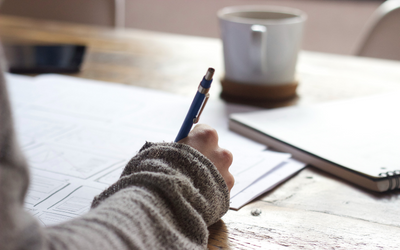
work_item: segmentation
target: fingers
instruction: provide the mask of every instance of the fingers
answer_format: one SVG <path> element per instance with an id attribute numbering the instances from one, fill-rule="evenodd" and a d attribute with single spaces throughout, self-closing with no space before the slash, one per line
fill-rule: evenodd
<path id="1" fill-rule="evenodd" d="M 218 165 L 226 166 L 228 168 L 230 167 L 233 161 L 233 157 L 232 153 L 228 150 L 218 147 L 218 148 L 216 151 L 217 156 L 215 157 L 218 161 Z"/>
<path id="2" fill-rule="evenodd" d="M 209 147 L 218 147 L 218 135 L 215 129 L 214 129 L 207 125 L 203 124 L 198 124 L 200 125 L 196 125 L 194 129 L 189 133 L 188 137 L 185 138 L 179 141 L 179 143 L 184 143 L 189 145 L 195 148 L 199 151 L 201 152 L 208 149 L 206 148 Z"/>
<path id="3" fill-rule="evenodd" d="M 207 125 L 203 124 L 198 124 L 189 134 L 189 136 L 178 142 L 183 143 L 191 146 L 196 149 L 209 159 L 216 167 L 224 179 L 230 191 L 233 186 L 235 180 L 229 171 L 229 168 L 233 161 L 233 157 L 231 152 L 218 146 L 218 135 L 216 130 Z"/>
<path id="4" fill-rule="evenodd" d="M 229 168 L 231 165 L 233 161 L 233 157 L 231 152 L 225 149 L 219 147 L 211 153 L 214 154 L 209 158 L 214 164 L 224 179 L 230 191 L 234 184 L 234 178 L 230 172 L 229 173 Z"/>
<path id="5" fill-rule="evenodd" d="M 233 188 L 235 181 L 235 180 L 232 174 L 228 171 L 222 173 L 220 172 L 223 178 L 224 179 L 229 191 Z"/>

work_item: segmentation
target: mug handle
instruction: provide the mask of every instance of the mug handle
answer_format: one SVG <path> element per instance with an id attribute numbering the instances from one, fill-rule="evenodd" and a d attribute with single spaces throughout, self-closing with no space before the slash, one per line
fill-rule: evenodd
<path id="1" fill-rule="evenodd" d="M 266 60 L 266 45 L 267 27 L 262 25 L 252 25 L 251 28 L 251 41 L 252 43 L 250 47 L 250 59 L 253 65 L 252 69 L 253 68 L 255 72 L 259 73 L 263 73 L 263 71 L 265 71 L 267 63 Z"/>

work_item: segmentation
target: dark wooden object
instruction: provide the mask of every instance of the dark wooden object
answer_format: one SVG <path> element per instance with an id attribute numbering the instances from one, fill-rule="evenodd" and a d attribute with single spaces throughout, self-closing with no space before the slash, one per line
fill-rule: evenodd
<path id="1" fill-rule="evenodd" d="M 294 177 L 257 200 L 237 211 L 230 211 L 218 222 L 210 227 L 209 249 L 395 249 L 400 247 L 400 191 L 380 194 L 367 191 L 311 167 L 308 167 Z M 166 91 L 182 95 L 193 95 L 200 80 L 209 66 L 216 68 L 215 82 L 211 92 L 211 98 L 220 98 L 221 87 L 218 81 L 223 75 L 222 48 L 220 40 L 158 33 L 136 30 L 122 30 L 80 25 L 0 16 L 0 36 L 3 41 L 13 41 L 29 43 L 75 43 L 87 45 L 89 49 L 81 73 L 74 75 L 78 77 L 121 83 Z M 299 58 L 298 71 L 299 85 L 297 91 L 298 98 L 280 103 L 263 103 L 259 106 L 272 107 L 292 105 L 303 105 L 370 95 L 374 94 L 400 90 L 400 62 L 308 52 L 302 51 Z M 253 209 L 261 209 L 261 214 L 257 216 L 250 215 Z"/>

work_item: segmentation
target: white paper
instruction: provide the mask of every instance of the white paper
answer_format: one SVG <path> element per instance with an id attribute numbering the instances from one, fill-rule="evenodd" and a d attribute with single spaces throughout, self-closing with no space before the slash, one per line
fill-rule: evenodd
<path id="1" fill-rule="evenodd" d="M 258 179 L 265 174 L 271 171 L 275 167 L 292 156 L 289 154 L 280 153 L 268 151 L 253 153 L 249 152 L 235 156 L 230 170 L 235 179 L 235 184 L 231 190 L 230 197 L 233 198 L 239 193 L 254 183 Z"/>
<path id="2" fill-rule="evenodd" d="M 18 139 L 28 162 L 31 173 L 31 183 L 25 202 L 25 208 L 38 218 L 43 225 L 53 225 L 76 217 L 88 211 L 93 198 L 119 179 L 125 165 L 139 150 L 146 141 L 158 142 L 165 141 L 173 141 L 181 125 L 192 100 L 188 97 L 184 97 L 147 89 L 56 75 L 43 75 L 36 77 L 29 77 L 7 74 L 8 89 L 11 99 Z M 264 151 L 266 147 L 228 130 L 228 117 L 231 112 L 255 110 L 253 108 L 235 105 L 228 105 L 221 101 L 209 101 L 200 121 L 213 127 L 219 132 L 219 145 L 232 151 L 234 155 L 234 161 L 231 169 L 237 184 L 232 192 L 239 195 L 248 190 L 257 179 L 287 159 L 291 155 Z M 256 193 L 261 193 L 265 190 L 259 189 Z"/>
<path id="3" fill-rule="evenodd" d="M 233 197 L 231 197 L 230 204 L 230 208 L 235 209 L 239 209 L 246 204 L 250 202 L 266 192 L 271 190 L 278 185 L 299 171 L 305 167 L 304 163 L 297 161 L 293 159 L 288 159 L 275 168 L 265 174 L 250 186 L 243 190 L 239 193 Z"/>

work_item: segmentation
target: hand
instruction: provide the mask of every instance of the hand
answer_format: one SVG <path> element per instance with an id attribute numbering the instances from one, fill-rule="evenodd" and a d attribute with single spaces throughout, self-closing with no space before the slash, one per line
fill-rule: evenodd
<path id="1" fill-rule="evenodd" d="M 229 171 L 229 167 L 231 166 L 233 159 L 231 152 L 218 146 L 218 135 L 216 130 L 207 125 L 199 124 L 191 131 L 187 137 L 179 141 L 179 142 L 190 146 L 196 149 L 210 160 L 216 167 L 222 176 L 226 183 L 230 192 L 234 184 L 234 178 Z"/>

